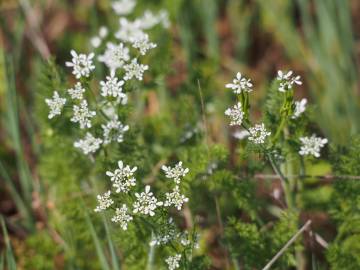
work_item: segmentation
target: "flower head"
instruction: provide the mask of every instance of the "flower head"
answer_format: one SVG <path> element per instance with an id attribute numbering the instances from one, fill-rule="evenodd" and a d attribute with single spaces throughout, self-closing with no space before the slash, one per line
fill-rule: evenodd
<path id="1" fill-rule="evenodd" d="M 133 206 L 134 207 L 133 212 L 136 213 L 140 213 L 146 215 L 154 216 L 155 214 L 154 210 L 159 206 L 163 206 L 163 202 L 157 200 L 157 199 L 150 190 L 150 186 L 148 184 L 145 188 L 145 192 L 138 193 L 134 193 L 137 199 Z"/>
<path id="2" fill-rule="evenodd" d="M 251 80 L 244 77 L 243 78 L 240 72 L 238 72 L 236 76 L 236 78 L 234 78 L 233 83 L 226 84 L 225 87 L 228 88 L 232 89 L 235 94 L 240 94 L 242 91 L 247 92 L 251 92 L 253 84 L 252 85 Z"/>
<path id="3" fill-rule="evenodd" d="M 239 140 L 242 140 L 249 136 L 251 134 L 246 130 L 240 130 L 238 131 L 237 131 L 233 133 L 233 137 Z"/>
<path id="4" fill-rule="evenodd" d="M 87 132 L 85 138 L 79 140 L 74 143 L 74 147 L 79 148 L 83 151 L 85 155 L 96 152 L 100 147 L 103 141 L 99 138 L 95 138 L 91 133 Z"/>
<path id="5" fill-rule="evenodd" d="M 114 172 L 108 171 L 107 170 L 106 175 L 110 177 L 111 182 L 113 182 L 113 186 L 116 190 L 116 193 L 124 192 L 127 193 L 130 189 L 131 187 L 136 185 L 136 180 L 134 176 L 134 173 L 137 169 L 137 167 L 130 168 L 129 164 L 125 166 L 124 165 L 122 161 L 118 161 L 118 167 Z"/>
<path id="6" fill-rule="evenodd" d="M 151 246 L 156 246 L 164 245 L 173 240 L 177 237 L 176 236 L 175 224 L 172 218 L 168 218 L 170 219 L 165 224 L 161 224 L 161 225 L 159 228 L 159 230 L 156 235 L 154 234 L 152 234 L 152 236 L 151 240 L 149 244 Z"/>
<path id="7" fill-rule="evenodd" d="M 180 267 L 180 264 L 179 263 L 181 259 L 181 254 L 176 254 L 176 255 L 168 257 L 165 261 L 166 262 L 168 266 L 168 270 L 174 270 Z"/>
<path id="8" fill-rule="evenodd" d="M 162 169 L 165 173 L 165 175 L 166 177 L 174 180 L 176 184 L 179 184 L 180 182 L 180 178 L 185 176 L 189 171 L 189 169 L 188 168 L 184 168 L 182 167 L 182 163 L 180 160 L 172 169 L 170 166 L 168 167 L 164 165 L 163 164 Z"/>
<path id="9" fill-rule="evenodd" d="M 166 199 L 164 203 L 164 206 L 169 206 L 173 205 L 180 211 L 182 207 L 185 202 L 188 202 L 189 199 L 180 193 L 179 186 L 175 186 L 175 187 L 171 193 L 165 193 Z"/>
<path id="10" fill-rule="evenodd" d="M 277 89 L 281 92 L 285 92 L 292 89 L 292 88 L 294 84 L 301 85 L 302 83 L 300 80 L 301 77 L 299 76 L 292 76 L 293 72 L 293 71 L 284 72 L 280 70 L 278 72 L 277 80 L 280 81 L 279 89 Z"/>
<path id="11" fill-rule="evenodd" d="M 114 202 L 110 197 L 111 196 L 111 192 L 110 190 L 101 195 L 97 195 L 98 205 L 94 210 L 96 212 L 100 212 L 105 210 L 111 206 Z"/>
<path id="12" fill-rule="evenodd" d="M 136 5 L 136 1 L 134 0 L 118 0 L 112 2 L 112 7 L 116 14 L 121 15 L 127 15 L 131 13 L 134 9 Z"/>
<path id="13" fill-rule="evenodd" d="M 244 116 L 244 112 L 242 110 L 242 106 L 240 102 L 239 102 L 231 108 L 229 108 L 225 111 L 225 115 L 229 116 L 231 120 L 230 125 L 241 125 Z"/>
<path id="14" fill-rule="evenodd" d="M 293 116 L 292 114 L 292 119 L 296 119 L 297 118 L 304 112 L 305 112 L 306 108 L 307 100 L 308 99 L 304 98 L 300 101 L 295 101 L 295 110 Z"/>
<path id="15" fill-rule="evenodd" d="M 312 155 L 316 157 L 316 158 L 320 157 L 320 152 L 321 148 L 325 146 L 325 144 L 329 141 L 325 138 L 316 137 L 314 134 L 310 137 L 301 137 L 300 140 L 302 144 L 302 145 L 300 149 L 299 154 L 303 156 L 308 155 Z"/>
<path id="16" fill-rule="evenodd" d="M 123 142 L 124 133 L 129 130 L 129 126 L 128 125 L 124 125 L 119 121 L 118 121 L 116 116 L 116 118 L 111 120 L 106 123 L 106 125 L 102 125 L 103 132 L 104 138 L 104 144 L 106 145 L 113 141 L 119 142 L 117 143 Z"/>
<path id="17" fill-rule="evenodd" d="M 257 124 L 249 129 L 250 135 L 248 139 L 256 144 L 261 144 L 265 143 L 266 137 L 270 135 L 272 133 L 267 131 L 264 124 L 263 123 L 261 124 Z"/>
<path id="18" fill-rule="evenodd" d="M 68 89 L 68 93 L 69 93 L 72 99 L 79 99 L 79 100 L 83 99 L 83 94 L 85 91 L 85 90 L 82 86 L 80 82 L 77 82 L 73 88 Z"/>
<path id="19" fill-rule="evenodd" d="M 114 97 L 121 97 L 126 96 L 122 91 L 122 86 L 124 85 L 124 81 L 120 80 L 117 80 L 119 79 L 115 77 L 115 72 L 113 69 L 110 74 L 110 76 L 106 76 L 106 81 L 102 81 L 100 82 L 101 88 L 101 95 L 105 97 L 107 96 Z"/>
<path id="20" fill-rule="evenodd" d="M 144 35 L 144 33 L 141 28 L 141 24 L 140 20 L 130 21 L 127 19 L 123 17 L 124 18 L 120 18 L 120 26 L 119 30 L 115 35 L 116 38 L 125 42 L 129 42 L 133 39 L 135 39 L 140 36 Z"/>
<path id="21" fill-rule="evenodd" d="M 128 209 L 126 205 L 127 204 L 123 204 L 121 208 L 116 208 L 115 213 L 115 215 L 110 219 L 115 223 L 120 223 L 120 225 L 123 230 L 127 230 L 128 222 L 129 222 L 134 219 L 133 218 L 129 213 L 128 215 Z"/>
<path id="22" fill-rule="evenodd" d="M 155 48 L 157 46 L 156 44 L 149 41 L 149 36 L 146 34 L 143 35 L 136 38 L 131 41 L 134 48 L 138 49 L 141 55 L 145 55 L 146 54 L 148 50 Z"/>
<path id="23" fill-rule="evenodd" d="M 143 80 L 143 75 L 144 71 L 148 70 L 148 65 L 138 64 L 137 60 L 135 57 L 130 63 L 124 66 L 126 73 L 124 77 L 124 80 L 129 80 L 133 78 L 134 77 L 140 81 Z"/>
<path id="24" fill-rule="evenodd" d="M 83 54 L 78 54 L 73 50 L 71 50 L 72 60 L 72 62 L 65 62 L 66 66 L 74 68 L 72 72 L 75 76 L 78 79 L 82 77 L 89 77 L 90 73 L 95 67 L 93 64 L 92 58 L 94 57 L 94 53 L 90 53 L 89 55 Z"/>
<path id="25" fill-rule="evenodd" d="M 60 97 L 57 91 L 54 91 L 53 94 L 53 98 L 51 99 L 45 99 L 46 104 L 49 106 L 50 110 L 49 115 L 48 113 L 48 118 L 51 119 L 55 116 L 61 114 L 62 109 L 64 106 L 66 102 L 66 99 Z"/>
<path id="26" fill-rule="evenodd" d="M 113 44 L 115 43 L 108 42 L 106 46 L 106 49 L 103 55 L 100 55 L 98 58 L 99 61 L 104 63 L 110 70 L 115 70 L 122 67 L 126 61 L 127 62 L 130 58 L 129 53 L 129 48 L 125 47 L 123 43 L 119 43 L 118 45 Z"/>
<path id="27" fill-rule="evenodd" d="M 96 115 L 96 113 L 95 111 L 91 111 L 88 109 L 88 105 L 86 100 L 82 100 L 82 101 L 80 104 L 80 106 L 76 105 L 73 106 L 73 117 L 69 120 L 75 123 L 77 122 L 80 124 L 80 128 L 83 129 L 92 127 L 90 119 Z"/>

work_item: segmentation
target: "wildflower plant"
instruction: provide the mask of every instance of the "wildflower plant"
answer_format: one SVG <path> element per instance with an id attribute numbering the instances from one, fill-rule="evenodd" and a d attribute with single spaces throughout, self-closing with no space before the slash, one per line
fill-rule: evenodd
<path id="1" fill-rule="evenodd" d="M 224 85 L 234 101 L 226 110 L 222 110 L 218 116 L 228 124 L 231 131 L 231 140 L 236 142 L 239 147 L 228 150 L 223 145 L 209 142 L 207 116 L 215 113 L 208 95 L 203 102 L 200 94 L 201 110 L 194 110 L 197 96 L 187 89 L 176 96 L 176 102 L 169 105 L 175 112 L 174 122 L 170 122 L 169 110 L 152 118 L 144 114 L 144 103 L 150 103 L 154 88 L 164 90 L 164 74 L 157 74 L 153 69 L 159 69 L 161 65 L 154 66 L 152 56 L 161 50 L 162 44 L 156 44 L 152 29 L 170 26 L 166 10 L 155 13 L 149 10 L 136 17 L 137 4 L 135 0 L 118 0 L 112 2 L 112 8 L 119 17 L 116 27 L 101 26 L 89 41 L 89 53 L 72 50 L 66 63 L 72 82 L 69 86 L 57 77 L 51 91 L 41 102 L 47 107 L 47 126 L 44 133 L 55 141 L 60 147 L 71 144 L 71 150 L 64 151 L 61 168 L 69 171 L 67 175 L 79 190 L 87 194 L 86 200 L 92 207 L 91 216 L 97 223 L 96 233 L 101 233 L 102 225 L 108 235 L 110 230 L 122 250 L 124 265 L 134 265 L 134 269 L 145 269 L 147 264 L 160 269 L 209 269 L 209 263 L 200 243 L 204 240 L 198 230 L 203 227 L 206 234 L 210 226 L 216 227 L 216 243 L 229 257 L 236 270 L 240 261 L 244 269 L 261 268 L 300 227 L 307 175 L 309 164 L 321 162 L 322 153 L 327 153 L 328 139 L 324 138 L 310 124 L 308 99 L 295 100 L 296 91 L 302 84 L 301 77 L 292 71 L 278 71 L 267 93 L 262 119 L 254 118 L 251 110 L 252 96 L 257 91 L 252 80 L 238 72 L 230 82 Z M 280 181 L 280 187 L 276 187 L 269 195 L 278 205 L 269 205 L 257 200 L 256 184 L 251 179 L 255 178 L 257 171 L 272 171 Z M 296 260 L 301 260 L 303 245 L 298 241 L 295 248 L 284 254 L 278 263 L 280 268 L 293 267 Z M 277 218 L 268 223 L 259 214 L 261 208 Z M 342 256 L 335 246 L 331 254 L 333 261 Z M 72 174 L 70 166 L 78 166 L 80 172 Z M 245 216 L 246 222 L 239 218 L 239 210 Z M 151 109 L 149 115 L 158 109 L 155 103 Z M 139 119 L 143 120 L 141 126 L 136 123 Z M 72 215 L 79 219 L 77 212 Z M 77 232 L 83 231 L 80 225 Z"/>
<path id="2" fill-rule="evenodd" d="M 147 10 L 140 18 L 133 19 L 132 12 L 136 5 L 136 1 L 114 1 L 112 6 L 116 14 L 120 15 L 118 29 L 113 30 L 105 26 L 100 27 L 97 35 L 91 38 L 89 42 L 92 52 L 86 53 L 71 50 L 69 58 L 65 65 L 72 74 L 75 82 L 62 91 L 54 90 L 53 96 L 45 99 L 45 103 L 48 107 L 48 118 L 55 123 L 54 117 L 71 124 L 74 152 L 84 155 L 84 162 L 91 162 L 95 168 L 101 164 L 102 178 L 105 182 L 105 190 L 96 195 L 97 203 L 94 207 L 94 212 L 108 218 L 112 223 L 114 227 L 128 234 L 129 239 L 134 239 L 134 233 L 140 228 L 148 232 L 147 240 L 143 248 L 161 246 L 163 251 L 167 256 L 162 259 L 162 265 L 167 265 L 168 269 L 176 269 L 191 259 L 196 239 L 192 233 L 180 229 L 172 219 L 173 215 L 180 215 L 189 199 L 185 194 L 186 190 L 182 184 L 182 179 L 189 173 L 189 169 L 183 166 L 181 160 L 174 167 L 162 166 L 165 177 L 174 180 L 171 185 L 167 182 L 163 185 L 169 187 L 160 189 L 155 186 L 145 183 L 141 177 L 145 168 L 138 168 L 143 162 L 136 164 L 136 159 L 127 159 L 135 162 L 131 164 L 121 160 L 112 159 L 118 155 L 117 150 L 118 145 L 127 145 L 132 136 L 132 128 L 136 125 L 128 121 L 133 104 L 129 101 L 137 87 L 143 84 L 150 68 L 151 53 L 157 48 L 157 44 L 152 41 L 150 29 L 158 25 L 165 27 L 169 26 L 168 16 L 165 11 L 161 11 L 157 14 Z M 99 69 L 105 67 L 104 77 L 98 79 Z"/>

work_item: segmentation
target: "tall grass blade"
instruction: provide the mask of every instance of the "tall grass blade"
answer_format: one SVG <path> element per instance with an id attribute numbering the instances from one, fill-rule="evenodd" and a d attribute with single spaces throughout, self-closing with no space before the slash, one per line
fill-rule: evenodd
<path id="1" fill-rule="evenodd" d="M 5 222 L 2 216 L 1 215 L 0 220 L 1 224 L 5 242 L 5 251 L 6 269 L 9 270 L 15 270 L 17 269 L 16 266 L 15 258 L 12 250 L 10 241 L 9 237 L 5 224 Z"/>
<path id="2" fill-rule="evenodd" d="M 100 240 L 96 232 L 93 224 L 87 212 L 85 214 L 85 216 L 87 225 L 89 229 L 95 245 L 96 250 L 101 266 L 102 269 L 105 270 L 110 270 L 110 268 Z M 84 211 L 86 211 L 86 210 L 84 206 Z"/>
<path id="3" fill-rule="evenodd" d="M 116 251 L 111 235 L 111 233 L 108 222 L 105 217 L 106 216 L 102 215 L 102 220 L 105 228 L 106 234 L 107 239 L 110 252 L 111 256 L 112 268 L 114 270 L 119 270 L 121 269 L 119 263 L 119 258 L 116 252 Z"/>

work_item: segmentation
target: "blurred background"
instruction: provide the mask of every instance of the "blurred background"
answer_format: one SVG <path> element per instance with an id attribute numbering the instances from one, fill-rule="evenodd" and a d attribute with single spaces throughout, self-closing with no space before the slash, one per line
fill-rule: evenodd
<path id="1" fill-rule="evenodd" d="M 255 117 L 259 116 L 269 81 L 275 77 L 277 69 L 292 70 L 301 75 L 304 85 L 295 93 L 298 98 L 307 97 L 314 106 L 314 117 L 323 135 L 338 144 L 345 144 L 351 136 L 360 131 L 360 97 L 359 77 L 360 43 L 360 0 L 273 0 L 269 1 L 261 0 L 139 0 L 139 7 L 162 8 L 169 12 L 171 23 L 166 56 L 172 55 L 168 68 L 171 72 L 166 77 L 166 90 L 176 93 L 180 88 L 196 92 L 200 79 L 206 103 L 215 104 L 225 96 L 224 84 L 231 80 L 236 72 L 240 71 L 253 80 L 255 86 L 253 106 Z M 41 144 L 37 132 L 37 122 L 33 115 L 38 76 L 42 62 L 53 57 L 58 65 L 63 67 L 71 49 L 89 51 L 89 38 L 97 33 L 99 26 L 108 23 L 111 12 L 110 1 L 75 0 L 71 1 L 39 0 L 0 0 L 0 189 L 0 213 L 4 218 L 11 237 L 18 241 L 17 248 L 21 250 L 24 239 L 32 239 L 32 231 L 47 226 L 46 209 L 53 209 L 50 201 L 44 206 L 41 199 L 43 188 L 37 167 Z M 214 141 L 227 143 L 227 137 L 221 130 L 222 125 L 213 120 L 211 135 Z M 221 116 L 228 100 L 223 105 L 215 106 Z M 50 230 L 51 237 L 61 242 L 55 230 Z M 3 230 L 1 240 L 3 246 L 6 239 Z"/>

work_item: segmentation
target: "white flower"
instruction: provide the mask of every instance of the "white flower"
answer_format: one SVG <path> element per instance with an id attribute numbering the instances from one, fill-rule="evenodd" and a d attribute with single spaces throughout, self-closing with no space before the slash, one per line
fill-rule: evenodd
<path id="1" fill-rule="evenodd" d="M 157 46 L 155 43 L 149 42 L 149 37 L 146 33 L 145 35 L 138 37 L 132 40 L 131 40 L 133 48 L 139 49 L 141 55 L 145 55 L 147 51 L 156 47 Z"/>
<path id="2" fill-rule="evenodd" d="M 165 173 L 165 176 L 168 178 L 173 179 L 176 184 L 179 184 L 180 182 L 180 177 L 184 177 L 189 171 L 188 167 L 184 169 L 182 166 L 182 162 L 181 161 L 177 163 L 179 164 L 174 165 L 176 166 L 172 168 L 170 166 L 168 167 L 164 165 L 163 164 L 162 169 Z"/>
<path id="3" fill-rule="evenodd" d="M 100 147 L 101 143 L 102 145 L 102 140 L 98 138 L 95 138 L 91 133 L 87 132 L 85 138 L 79 140 L 74 143 L 74 147 L 79 148 L 83 151 L 85 155 L 96 152 Z"/>
<path id="4" fill-rule="evenodd" d="M 306 108 L 307 100 L 308 99 L 304 98 L 300 101 L 295 101 L 295 108 L 294 115 L 293 113 L 292 119 L 296 119 L 297 118 L 304 112 L 305 112 Z"/>
<path id="5" fill-rule="evenodd" d="M 127 230 L 128 222 L 129 222 L 134 219 L 133 218 L 132 216 L 128 214 L 128 209 L 126 205 L 127 204 L 123 204 L 121 208 L 116 208 L 115 215 L 110 219 L 115 223 L 120 223 L 120 225 L 123 230 Z"/>
<path id="6" fill-rule="evenodd" d="M 236 75 L 236 77 L 233 81 L 233 83 L 226 84 L 225 87 L 228 88 L 232 89 L 235 94 L 240 94 L 242 91 L 247 92 L 251 92 L 253 84 L 252 85 L 251 80 L 244 77 L 243 78 L 241 74 L 239 71 Z"/>
<path id="7" fill-rule="evenodd" d="M 149 243 L 150 246 L 156 246 L 164 245 L 173 240 L 177 237 L 176 230 L 176 226 L 173 220 L 174 219 L 170 217 L 167 222 L 167 223 L 161 225 L 156 235 L 152 233 L 151 241 Z"/>
<path id="8" fill-rule="evenodd" d="M 79 100 L 83 99 L 83 94 L 85 91 L 85 90 L 82 86 L 80 82 L 77 82 L 73 88 L 68 89 L 68 93 L 69 93 L 72 99 L 79 99 Z"/>
<path id="9" fill-rule="evenodd" d="M 122 161 L 118 161 L 118 170 L 117 168 L 114 172 L 108 171 L 107 170 L 106 175 L 110 177 L 110 179 L 113 183 L 113 187 L 116 189 L 116 193 L 124 192 L 127 193 L 130 189 L 131 187 L 136 185 L 136 180 L 134 177 L 134 173 L 137 169 L 137 167 L 130 168 L 129 164 L 124 167 L 124 165 Z"/>
<path id="10" fill-rule="evenodd" d="M 239 140 L 242 140 L 249 136 L 251 134 L 246 130 L 239 130 L 241 131 L 237 131 L 233 133 L 233 137 Z"/>
<path id="11" fill-rule="evenodd" d="M 225 111 L 225 115 L 229 116 L 231 120 L 230 125 L 241 125 L 243 119 L 244 113 L 242 110 L 242 106 L 240 102 L 239 102 L 231 108 L 229 108 Z"/>
<path id="12" fill-rule="evenodd" d="M 181 237 L 180 240 L 181 245 L 185 246 L 189 246 L 191 243 L 191 241 L 189 240 L 187 235 L 185 235 Z"/>
<path id="13" fill-rule="evenodd" d="M 101 45 L 102 41 L 102 39 L 100 37 L 96 36 L 95 36 L 91 38 L 90 41 L 91 45 L 93 48 L 97 48 Z"/>
<path id="14" fill-rule="evenodd" d="M 89 111 L 87 102 L 86 100 L 82 100 L 82 101 L 80 104 L 80 106 L 74 105 L 73 108 L 74 113 L 72 118 L 69 120 L 74 123 L 79 122 L 81 130 L 82 129 L 89 128 L 92 126 L 91 123 L 90 119 L 96 115 L 96 112 L 94 111 Z"/>
<path id="15" fill-rule="evenodd" d="M 100 212 L 105 210 L 111 206 L 114 202 L 110 197 L 111 193 L 111 191 L 110 190 L 101 195 L 97 195 L 98 205 L 94 210 L 96 212 Z"/>
<path id="16" fill-rule="evenodd" d="M 103 40 L 107 35 L 108 33 L 108 28 L 104 26 L 101 26 L 99 30 L 99 32 L 98 36 L 95 36 L 91 38 L 90 42 L 92 46 L 92 47 L 97 48 L 100 46 Z"/>
<path id="17" fill-rule="evenodd" d="M 60 97 L 57 91 L 54 91 L 53 94 L 53 98 L 51 99 L 45 99 L 46 104 L 49 106 L 50 110 L 49 115 L 48 113 L 48 118 L 51 119 L 55 116 L 61 114 L 62 109 L 64 106 L 66 102 L 66 99 Z"/>
<path id="18" fill-rule="evenodd" d="M 293 72 L 293 71 L 284 72 L 280 70 L 278 71 L 277 80 L 280 81 L 279 89 L 277 89 L 281 92 L 284 92 L 288 90 L 291 90 L 294 84 L 301 85 L 302 83 L 300 80 L 301 77 L 299 76 L 292 76 Z"/>
<path id="19" fill-rule="evenodd" d="M 159 23 L 161 23 L 164 28 L 169 28 L 170 25 L 169 14 L 166 10 L 160 10 L 159 15 L 158 13 Z"/>
<path id="20" fill-rule="evenodd" d="M 140 27 L 143 29 L 149 29 L 153 27 L 160 22 L 160 17 L 155 15 L 154 13 L 149 10 L 147 10 L 143 13 L 145 14 L 139 19 L 140 23 Z"/>
<path id="21" fill-rule="evenodd" d="M 105 38 L 108 34 L 108 28 L 105 26 L 101 26 L 99 30 L 99 36 L 101 39 Z"/>
<path id="22" fill-rule="evenodd" d="M 157 200 L 154 196 L 152 192 L 150 192 L 150 187 L 148 184 L 145 188 L 145 192 L 138 193 L 134 193 L 137 199 L 133 206 L 134 207 L 133 212 L 136 213 L 140 213 L 146 215 L 154 216 L 155 214 L 154 210 L 159 206 L 163 206 L 163 202 Z"/>
<path id="23" fill-rule="evenodd" d="M 325 144 L 329 141 L 325 138 L 316 137 L 314 134 L 310 137 L 301 137 L 300 140 L 302 143 L 302 145 L 300 149 L 299 154 L 303 156 L 308 155 L 312 155 L 316 157 L 316 158 L 320 157 L 320 152 L 321 148 L 325 146 Z"/>
<path id="24" fill-rule="evenodd" d="M 164 28 L 168 28 L 170 25 L 169 19 L 169 15 L 167 11 L 165 10 L 160 10 L 160 12 L 156 15 L 149 10 L 147 10 L 143 13 L 145 14 L 139 19 L 141 29 L 149 29 L 155 26 L 156 25 L 161 23 Z"/>
<path id="25" fill-rule="evenodd" d="M 113 97 L 122 96 L 126 95 L 122 92 L 122 86 L 124 85 L 124 81 L 120 80 L 117 80 L 119 79 L 115 77 L 115 72 L 113 69 L 110 74 L 110 76 L 106 76 L 106 81 L 102 81 L 100 82 L 101 88 L 101 95 L 105 97 L 108 96 Z"/>
<path id="26" fill-rule="evenodd" d="M 112 7 L 116 14 L 119 15 L 127 15 L 131 13 L 134 9 L 136 5 L 136 1 L 134 0 L 118 0 L 112 2 Z"/>
<path id="27" fill-rule="evenodd" d="M 119 142 L 117 143 L 123 142 L 123 137 L 125 132 L 129 130 L 129 126 L 128 125 L 124 125 L 119 121 L 118 121 L 116 116 L 116 118 L 109 121 L 108 121 L 106 125 L 102 125 L 103 132 L 104 138 L 104 144 L 106 145 L 113 141 Z"/>
<path id="28" fill-rule="evenodd" d="M 165 234 L 161 235 L 157 235 L 152 237 L 151 241 L 149 243 L 150 246 L 159 246 L 167 244 L 169 242 L 174 239 L 176 235 L 175 234 L 175 230 L 173 229 L 169 229 Z"/>
<path id="29" fill-rule="evenodd" d="M 250 135 L 248 139 L 256 144 L 263 144 L 265 141 L 266 137 L 270 135 L 272 133 L 267 131 L 263 123 L 261 124 L 257 124 L 249 129 Z"/>
<path id="30" fill-rule="evenodd" d="M 171 256 L 166 259 L 165 262 L 166 262 L 168 266 L 168 270 L 174 270 L 180 267 L 180 264 L 179 263 L 181 259 L 181 254 L 176 254 L 175 256 Z"/>
<path id="31" fill-rule="evenodd" d="M 125 18 L 120 18 L 120 26 L 119 30 L 115 35 L 116 38 L 125 42 L 128 42 L 140 36 L 144 35 L 144 33 L 141 29 L 141 24 L 140 20 L 136 20 L 132 22 Z"/>
<path id="32" fill-rule="evenodd" d="M 135 77 L 140 81 L 143 79 L 143 74 L 145 70 L 148 70 L 148 65 L 138 64 L 137 60 L 135 57 L 131 62 L 130 64 L 124 65 L 124 70 L 125 68 L 126 73 L 124 77 L 124 80 L 129 80 Z"/>
<path id="33" fill-rule="evenodd" d="M 118 45 L 113 44 L 115 43 L 108 42 L 106 46 L 106 49 L 103 55 L 100 55 L 98 58 L 99 61 L 104 63 L 110 70 L 115 70 L 122 67 L 126 61 L 130 60 L 129 52 L 129 48 L 125 47 L 123 43 L 119 43 Z"/>
<path id="34" fill-rule="evenodd" d="M 166 199 L 164 203 L 164 206 L 169 206 L 173 205 L 180 211 L 182 207 L 185 202 L 188 202 L 189 199 L 180 193 L 179 186 L 175 186 L 175 187 L 171 193 L 165 193 Z"/>
<path id="35" fill-rule="evenodd" d="M 117 110 L 116 112 L 116 107 L 114 106 L 110 103 L 105 103 L 103 109 L 102 107 L 102 112 L 110 119 L 118 119 Z"/>
<path id="36" fill-rule="evenodd" d="M 89 77 L 90 73 L 96 67 L 93 65 L 92 58 L 94 57 L 94 53 L 90 53 L 89 55 L 83 54 L 79 54 L 79 55 L 73 50 L 71 50 L 72 60 L 72 62 L 65 62 L 66 66 L 74 68 L 72 72 L 75 76 L 78 79 L 82 77 Z"/>

